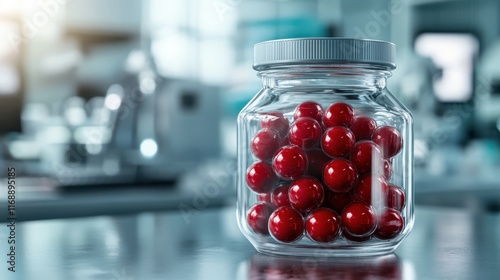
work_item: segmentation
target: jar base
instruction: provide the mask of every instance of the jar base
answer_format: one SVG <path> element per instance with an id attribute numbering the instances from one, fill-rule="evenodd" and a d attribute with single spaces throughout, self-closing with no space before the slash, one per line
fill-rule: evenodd
<path id="1" fill-rule="evenodd" d="M 363 245 L 352 247 L 354 246 L 334 246 L 330 245 L 320 246 L 316 245 L 312 246 L 302 245 L 287 245 L 268 243 L 260 243 L 256 244 L 253 244 L 254 248 L 260 253 L 270 255 L 292 256 L 305 257 L 317 257 L 321 258 L 336 257 L 368 257 L 385 255 L 393 253 L 399 244 L 393 245 L 373 245 L 369 246 Z"/>

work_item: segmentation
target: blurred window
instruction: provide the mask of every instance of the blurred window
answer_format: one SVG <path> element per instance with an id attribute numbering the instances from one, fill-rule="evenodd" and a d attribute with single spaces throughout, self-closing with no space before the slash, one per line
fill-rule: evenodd
<path id="1" fill-rule="evenodd" d="M 229 5 L 237 2 L 186 0 L 151 0 L 149 22 L 152 43 L 151 50 L 157 64 L 159 73 L 164 76 L 198 80 L 206 84 L 226 85 L 229 73 L 234 61 L 233 37 L 237 26 L 237 9 Z M 226 10 L 221 13 L 220 7 L 216 4 L 227 4 Z"/>
<path id="2" fill-rule="evenodd" d="M 18 93 L 20 88 L 19 61 L 18 62 L 19 49 L 14 40 L 20 39 L 19 26 L 14 22 L 0 18 L 0 34 L 4 35 L 4 39 L 0 41 L 0 95 L 10 95 Z"/>
<path id="3" fill-rule="evenodd" d="M 473 92 L 473 80 L 474 58 L 478 50 L 479 44 L 476 37 L 467 33 L 423 33 L 418 36 L 415 41 L 415 49 L 417 53 L 423 56 L 431 58 L 434 63 L 441 71 L 441 75 L 434 80 L 433 88 L 437 98 L 443 102 L 465 102 L 471 99 Z"/>

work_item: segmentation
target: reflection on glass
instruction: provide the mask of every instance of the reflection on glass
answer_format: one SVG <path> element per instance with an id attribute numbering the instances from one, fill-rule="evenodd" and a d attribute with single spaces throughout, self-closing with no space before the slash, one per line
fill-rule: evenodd
<path id="1" fill-rule="evenodd" d="M 384 256 L 371 258 L 301 258 L 270 256 L 257 253 L 251 257 L 247 279 L 253 280 L 262 279 L 404 279 L 404 271 L 402 263 L 396 255 L 392 254 Z"/>

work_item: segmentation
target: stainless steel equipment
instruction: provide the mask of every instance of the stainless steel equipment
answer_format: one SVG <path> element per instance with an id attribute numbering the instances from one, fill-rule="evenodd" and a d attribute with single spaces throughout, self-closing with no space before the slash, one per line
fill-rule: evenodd
<path id="1" fill-rule="evenodd" d="M 120 99 L 114 118 L 111 146 L 115 153 L 119 154 L 123 164 L 137 167 L 137 179 L 148 181 L 161 181 L 176 178 L 180 173 L 202 163 L 204 159 L 219 157 L 220 153 L 220 96 L 218 88 L 193 81 L 176 79 L 167 79 L 158 76 L 152 67 L 147 65 L 131 77 L 126 77 L 122 86 L 115 85 L 110 88 L 122 88 L 123 92 L 108 91 L 107 100 L 115 98 Z"/>

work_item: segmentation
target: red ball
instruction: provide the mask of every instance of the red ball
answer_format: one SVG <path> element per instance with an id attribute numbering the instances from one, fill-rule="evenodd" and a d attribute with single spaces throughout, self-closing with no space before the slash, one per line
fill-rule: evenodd
<path id="1" fill-rule="evenodd" d="M 315 102 L 311 101 L 307 101 L 297 106 L 294 112 L 294 119 L 297 120 L 297 119 L 306 117 L 307 118 L 312 118 L 316 120 L 320 123 L 322 122 L 323 114 L 323 109 L 321 105 Z"/>
<path id="2" fill-rule="evenodd" d="M 354 202 L 347 206 L 342 213 L 342 217 L 343 229 L 348 235 L 352 235 L 356 237 L 365 237 L 372 234 L 376 228 L 377 222 L 375 210 L 370 205 L 363 202 Z"/>
<path id="3" fill-rule="evenodd" d="M 322 129 L 319 123 L 315 120 L 311 118 L 300 118 L 293 123 L 290 128 L 288 136 L 290 143 L 298 146 L 304 149 L 310 149 L 318 145 L 321 138 L 322 133 Z"/>
<path id="4" fill-rule="evenodd" d="M 377 124 L 375 120 L 369 117 L 365 116 L 356 116 L 350 128 L 350 129 L 353 133 L 355 137 L 356 141 L 367 140 L 371 140 L 372 135 L 376 128 L 377 128 Z"/>
<path id="5" fill-rule="evenodd" d="M 273 168 L 276 173 L 282 178 L 286 180 L 293 180 L 298 178 L 304 175 L 308 168 L 308 162 L 306 154 L 303 150 L 296 146 L 291 145 L 289 146 L 284 146 L 278 150 L 273 158 Z"/>
<path id="6" fill-rule="evenodd" d="M 326 202 L 326 206 L 332 209 L 338 213 L 342 213 L 346 206 L 353 202 L 355 200 L 351 192 L 344 193 L 330 192 L 325 197 Z"/>
<path id="7" fill-rule="evenodd" d="M 324 183 L 328 186 L 331 191 L 336 192 L 343 192 L 341 193 L 349 192 L 355 185 L 357 181 L 358 176 L 357 172 L 352 163 L 346 160 L 342 159 L 336 159 L 331 161 L 326 165 L 323 175 Z"/>
<path id="8" fill-rule="evenodd" d="M 406 199 L 405 196 L 405 192 L 400 188 L 390 183 L 388 187 L 387 206 L 390 208 L 400 211 L 404 208 Z"/>
<path id="9" fill-rule="evenodd" d="M 355 198 L 356 199 L 367 203 L 376 207 L 377 208 L 382 206 L 387 196 L 389 190 L 387 181 L 381 177 L 377 176 L 372 176 L 371 174 L 367 174 L 362 177 L 352 192 Z"/>
<path id="10" fill-rule="evenodd" d="M 314 149 L 306 152 L 308 160 L 309 166 L 306 174 L 313 176 L 319 179 L 321 179 L 323 174 L 323 171 L 326 165 L 331 159 L 331 158 L 326 155 L 323 151 L 318 149 Z"/>
<path id="11" fill-rule="evenodd" d="M 258 194 L 258 202 L 264 202 L 271 203 L 271 193 L 260 193 L 262 194 Z"/>
<path id="12" fill-rule="evenodd" d="M 340 234 L 340 216 L 335 212 L 329 209 L 325 208 L 321 208 L 316 210 L 309 215 L 306 220 L 306 230 L 310 239 L 311 239 L 317 242 L 331 242 L 338 238 Z"/>
<path id="13" fill-rule="evenodd" d="M 283 115 L 283 113 L 276 112 L 274 113 L 269 113 L 263 116 L 262 120 L 261 121 L 261 128 L 274 130 L 278 132 L 279 133 L 281 137 L 283 137 L 287 134 L 289 127 L 289 122 L 287 118 Z"/>
<path id="14" fill-rule="evenodd" d="M 288 196 L 290 186 L 282 184 L 283 185 L 278 186 L 272 193 L 271 198 L 272 203 L 277 207 L 286 206 L 290 206 L 289 194 Z"/>
<path id="15" fill-rule="evenodd" d="M 404 225 L 404 220 L 401 214 L 397 210 L 389 208 L 385 208 L 381 213 L 378 218 L 378 225 L 376 230 L 374 234 L 375 237 L 383 240 L 395 238 L 403 229 Z"/>
<path id="16" fill-rule="evenodd" d="M 247 216 L 247 221 L 250 227 L 256 233 L 265 235 L 269 234 L 268 228 L 268 224 L 269 218 L 274 209 L 270 204 L 261 202 L 254 205 L 249 209 Z"/>
<path id="17" fill-rule="evenodd" d="M 286 243 L 290 243 L 298 240 L 302 237 L 304 230 L 304 223 L 302 215 L 296 210 L 289 206 L 283 206 L 274 211 L 271 215 L 269 219 L 269 229 L 271 236 L 275 238 L 278 241 Z"/>
<path id="18" fill-rule="evenodd" d="M 279 136 L 278 132 L 268 129 L 263 129 L 258 131 L 251 140 L 250 145 L 251 150 L 255 157 L 261 160 L 270 160 L 281 145 L 281 140 Z"/>
<path id="19" fill-rule="evenodd" d="M 336 126 L 327 129 L 323 135 L 321 141 L 321 146 L 324 152 L 331 157 L 344 157 L 349 156 L 355 144 L 355 138 L 353 133 L 349 129 L 344 127 Z"/>
<path id="20" fill-rule="evenodd" d="M 303 213 L 307 213 L 316 208 L 320 206 L 323 201 L 324 197 L 324 190 L 321 182 L 316 179 L 312 177 L 305 177 L 298 179 L 291 184 L 288 195 L 290 203 L 294 208 Z"/>
<path id="21" fill-rule="evenodd" d="M 326 127 L 341 126 L 350 127 L 354 120 L 354 109 L 349 105 L 345 103 L 339 102 L 333 104 L 327 108 L 324 114 L 323 118 L 323 122 Z"/>
<path id="22" fill-rule="evenodd" d="M 372 140 L 382 148 L 383 154 L 385 158 L 389 158 L 394 156 L 399 153 L 402 148 L 403 140 L 400 133 L 396 128 L 389 126 L 382 126 L 375 130 L 372 136 Z"/>
<path id="23" fill-rule="evenodd" d="M 248 185 L 254 192 L 259 193 L 263 193 L 270 192 L 278 182 L 279 180 L 272 168 L 269 164 L 260 161 L 253 164 L 248 168 L 247 173 L 246 180 Z"/>
<path id="24" fill-rule="evenodd" d="M 383 166 L 382 154 L 380 149 L 374 142 L 370 141 L 363 141 L 356 143 L 351 154 L 351 160 L 357 170 L 361 174 L 372 173 L 376 173 L 376 171 Z"/>

